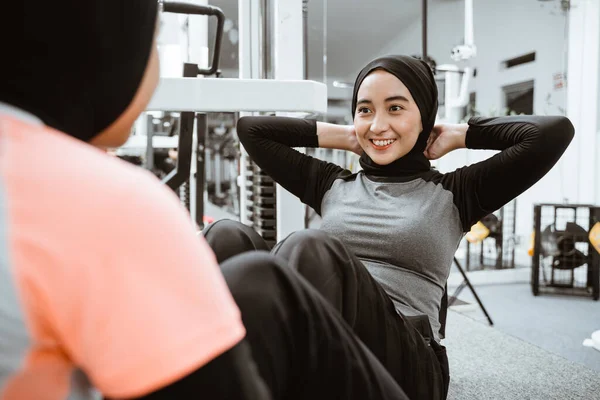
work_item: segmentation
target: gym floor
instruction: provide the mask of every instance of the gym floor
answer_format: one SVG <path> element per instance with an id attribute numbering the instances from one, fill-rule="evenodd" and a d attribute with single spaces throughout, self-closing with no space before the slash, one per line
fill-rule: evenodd
<path id="1" fill-rule="evenodd" d="M 476 285 L 475 289 L 493 321 L 495 329 L 523 340 L 572 361 L 586 366 L 600 373 L 600 352 L 582 345 L 584 339 L 589 338 L 593 332 L 600 329 L 600 302 L 584 297 L 563 296 L 546 294 L 535 297 L 531 294 L 530 285 L 525 283 L 511 284 Z M 454 310 L 472 318 L 484 324 L 488 323 L 469 289 L 465 287 L 457 298 L 469 304 L 453 306 Z"/>

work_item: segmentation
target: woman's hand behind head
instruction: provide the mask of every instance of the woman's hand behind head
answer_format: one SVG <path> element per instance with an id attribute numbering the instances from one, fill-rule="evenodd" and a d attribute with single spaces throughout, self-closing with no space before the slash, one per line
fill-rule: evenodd
<path id="1" fill-rule="evenodd" d="M 348 131 L 348 146 L 347 150 L 352 152 L 360 156 L 361 156 L 364 151 L 364 150 L 361 146 L 357 138 L 356 133 L 354 126 L 355 125 L 349 125 L 346 127 Z"/>
<path id="2" fill-rule="evenodd" d="M 461 148 L 465 148 L 465 142 L 466 132 L 468 128 L 468 124 L 436 124 L 433 129 L 428 139 L 427 146 L 423 154 L 430 160 L 434 160 L 438 159 L 452 151 Z"/>

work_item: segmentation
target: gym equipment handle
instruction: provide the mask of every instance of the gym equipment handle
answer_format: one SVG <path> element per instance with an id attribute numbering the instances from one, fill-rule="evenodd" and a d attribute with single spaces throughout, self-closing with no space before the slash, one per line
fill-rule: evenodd
<path id="1" fill-rule="evenodd" d="M 217 7 L 197 4 L 179 1 L 163 1 L 163 11 L 173 13 L 193 15 L 200 15 L 215 16 L 217 19 L 217 27 L 215 39 L 215 46 L 211 66 L 207 69 L 198 68 L 198 75 L 211 75 L 217 72 L 219 64 L 225 16 L 222 10 Z"/>

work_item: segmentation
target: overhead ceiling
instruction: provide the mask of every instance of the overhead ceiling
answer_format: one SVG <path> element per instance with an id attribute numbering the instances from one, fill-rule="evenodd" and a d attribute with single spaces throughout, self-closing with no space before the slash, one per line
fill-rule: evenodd
<path id="1" fill-rule="evenodd" d="M 324 75 L 343 78 L 355 74 L 356 70 L 375 55 L 379 49 L 395 37 L 407 26 L 421 21 L 422 0 L 308 0 L 308 71 L 310 77 L 318 79 Z M 237 43 L 228 39 L 227 32 L 222 49 L 221 64 L 223 69 L 237 69 Z M 237 13 L 238 1 L 248 0 L 209 0 L 210 4 L 220 7 L 237 28 Z M 464 0 L 429 0 L 429 4 L 445 1 L 461 2 Z M 323 59 L 325 45 L 326 43 L 327 67 L 325 72 Z"/>

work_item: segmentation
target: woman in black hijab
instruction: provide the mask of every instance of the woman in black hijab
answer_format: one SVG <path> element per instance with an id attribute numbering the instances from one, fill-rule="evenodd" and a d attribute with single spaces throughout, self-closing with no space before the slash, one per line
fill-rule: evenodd
<path id="1" fill-rule="evenodd" d="M 573 137 L 573 126 L 565 117 L 522 116 L 490 118 L 473 118 L 466 124 L 435 125 L 438 93 L 433 73 L 425 62 L 406 56 L 388 56 L 374 59 L 360 71 L 355 82 L 352 103 L 353 126 L 344 126 L 286 117 L 243 117 L 238 122 L 238 137 L 252 160 L 278 183 L 322 216 L 319 230 L 304 230 L 291 234 L 270 251 L 286 261 L 287 266 L 299 272 L 343 317 L 353 331 L 386 368 L 410 399 L 444 399 L 448 393 L 449 373 L 445 349 L 440 342 L 444 335 L 446 283 L 455 252 L 464 234 L 481 218 L 500 208 L 541 179 L 560 158 Z M 253 249 L 270 250 L 264 240 L 250 228 L 232 221 L 220 221 L 208 227 L 204 233 L 219 260 Z M 444 174 L 432 169 L 430 161 L 458 148 L 500 150 L 498 154 L 484 161 Z M 320 147 L 347 150 L 360 154 L 361 171 L 355 173 L 296 151 L 292 147 Z"/>

